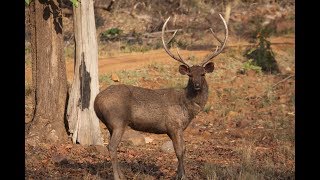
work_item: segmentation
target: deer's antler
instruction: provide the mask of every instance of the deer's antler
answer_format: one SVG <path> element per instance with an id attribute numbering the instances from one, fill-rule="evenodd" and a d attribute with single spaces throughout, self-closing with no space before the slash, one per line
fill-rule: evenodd
<path id="1" fill-rule="evenodd" d="M 167 43 L 165 43 L 164 36 L 166 26 L 170 18 L 170 16 L 165 22 L 162 28 L 162 38 L 163 46 L 168 55 L 169 55 L 174 59 L 180 62 L 189 67 L 191 66 L 183 60 L 178 51 L 178 50 L 177 48 L 178 57 L 176 56 L 172 53 L 171 52 L 167 47 Z M 171 42 L 175 36 L 177 32 L 177 30 L 176 30 L 173 35 L 170 39 L 169 43 L 170 42 Z"/>
<path id="2" fill-rule="evenodd" d="M 203 62 L 200 64 L 203 66 L 207 63 L 212 59 L 221 53 L 225 46 L 228 36 L 228 28 L 225 20 L 221 14 L 219 14 L 219 15 L 222 20 L 224 24 L 225 30 L 225 37 L 223 41 L 221 41 L 213 31 L 210 27 L 210 30 L 212 34 L 221 44 L 221 47 L 217 46 L 215 52 L 214 52 L 205 58 Z"/>

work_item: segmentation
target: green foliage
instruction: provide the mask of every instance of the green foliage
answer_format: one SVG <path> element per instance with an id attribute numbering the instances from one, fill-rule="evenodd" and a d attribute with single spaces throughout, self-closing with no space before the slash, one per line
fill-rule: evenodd
<path id="1" fill-rule="evenodd" d="M 71 2 L 73 6 L 77 8 L 79 6 L 79 2 L 76 0 L 70 0 L 70 2 Z"/>
<path id="2" fill-rule="evenodd" d="M 262 71 L 264 72 L 279 73 L 280 71 L 277 63 L 275 59 L 275 56 L 271 48 L 271 43 L 266 38 L 270 35 L 269 31 L 265 30 L 266 29 L 261 29 L 260 33 L 257 34 L 257 38 L 253 41 L 258 41 L 257 45 L 251 48 L 248 48 L 245 52 L 245 57 L 249 59 L 253 59 L 251 60 L 253 61 L 248 63 L 251 64 L 261 67 Z"/>
<path id="3" fill-rule="evenodd" d="M 123 31 L 121 29 L 117 28 L 111 28 L 105 31 L 100 34 L 100 40 L 103 41 L 116 41 L 120 40 L 119 38 Z"/>
<path id="4" fill-rule="evenodd" d="M 30 2 L 33 0 L 25 0 L 25 3 L 28 5 L 30 5 Z"/>
<path id="5" fill-rule="evenodd" d="M 122 30 L 118 28 L 111 28 L 102 33 L 102 36 L 111 37 L 117 36 L 121 34 L 122 32 Z"/>
<path id="6" fill-rule="evenodd" d="M 263 72 L 260 70 L 262 69 L 259 65 L 258 67 L 254 61 L 253 63 L 253 59 L 250 59 L 244 63 L 243 64 L 243 71 L 246 72 L 250 70 L 253 70 L 259 73 Z"/>

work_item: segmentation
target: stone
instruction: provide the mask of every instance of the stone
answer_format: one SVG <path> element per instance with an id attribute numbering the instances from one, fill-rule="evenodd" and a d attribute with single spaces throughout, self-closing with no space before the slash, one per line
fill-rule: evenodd
<path id="1" fill-rule="evenodd" d="M 174 149 L 173 144 L 171 140 L 170 140 L 166 142 L 161 146 L 161 151 L 167 153 L 174 153 L 175 152 Z"/>
<path id="2" fill-rule="evenodd" d="M 149 137 L 145 137 L 145 141 L 146 143 L 150 143 L 153 142 L 154 139 L 153 139 Z"/>
<path id="3" fill-rule="evenodd" d="M 119 82 L 120 80 L 120 79 L 117 74 L 113 73 L 112 72 L 111 79 L 111 80 L 115 82 Z"/>
<path id="4" fill-rule="evenodd" d="M 130 129 L 126 130 L 122 138 L 125 143 L 126 141 L 129 145 L 136 146 L 141 146 L 146 144 L 146 142 L 145 138 L 140 132 L 132 130 L 133 129 Z"/>
<path id="5" fill-rule="evenodd" d="M 286 70 L 288 72 L 292 72 L 292 69 L 290 67 L 286 67 L 285 71 Z"/>

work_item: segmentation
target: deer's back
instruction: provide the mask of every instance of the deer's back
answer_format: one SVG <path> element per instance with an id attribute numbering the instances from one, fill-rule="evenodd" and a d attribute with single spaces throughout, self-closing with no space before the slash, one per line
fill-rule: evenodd
<path id="1" fill-rule="evenodd" d="M 126 85 L 112 85 L 105 90 L 99 93 L 95 101 L 95 109 L 99 118 L 106 123 L 113 123 L 109 121 L 120 121 L 126 121 L 129 126 L 137 130 L 155 133 L 166 133 L 167 126 L 180 126 L 183 121 L 187 121 L 188 117 L 188 114 L 183 103 L 183 94 L 181 91 L 173 89 L 160 89 L 154 90 L 138 87 Z M 177 121 L 177 119 L 181 119 L 182 121 Z"/>

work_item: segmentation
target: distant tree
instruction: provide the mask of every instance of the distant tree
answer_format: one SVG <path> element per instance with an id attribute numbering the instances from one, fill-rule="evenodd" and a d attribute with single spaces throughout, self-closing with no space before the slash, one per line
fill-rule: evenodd
<path id="1" fill-rule="evenodd" d="M 231 13 L 232 8 L 238 4 L 240 0 L 224 0 L 225 10 L 224 17 L 227 24 L 229 23 L 229 21 Z"/>
<path id="2" fill-rule="evenodd" d="M 98 69 L 98 48 L 96 34 L 96 29 L 94 15 L 94 4 L 93 0 L 84 0 L 80 2 L 73 0 L 74 8 L 73 6 L 74 28 L 76 49 L 75 54 L 75 66 L 74 77 L 71 89 L 67 112 L 67 116 L 69 127 L 69 131 L 72 135 L 73 143 L 79 143 L 85 145 L 102 145 L 103 142 L 100 130 L 99 121 L 94 111 L 93 105 L 95 97 L 99 92 Z"/>
<path id="3" fill-rule="evenodd" d="M 33 90 L 32 94 L 33 98 L 34 110 L 32 121 L 27 132 L 27 141 L 35 143 L 40 141 L 51 142 L 55 142 L 67 140 L 67 133 L 64 122 L 65 112 L 66 106 L 67 90 L 66 69 L 63 54 L 63 42 L 62 25 L 61 4 L 61 0 L 35 0 L 26 2 L 29 6 L 29 15 L 31 38 L 32 68 L 32 82 Z"/>

